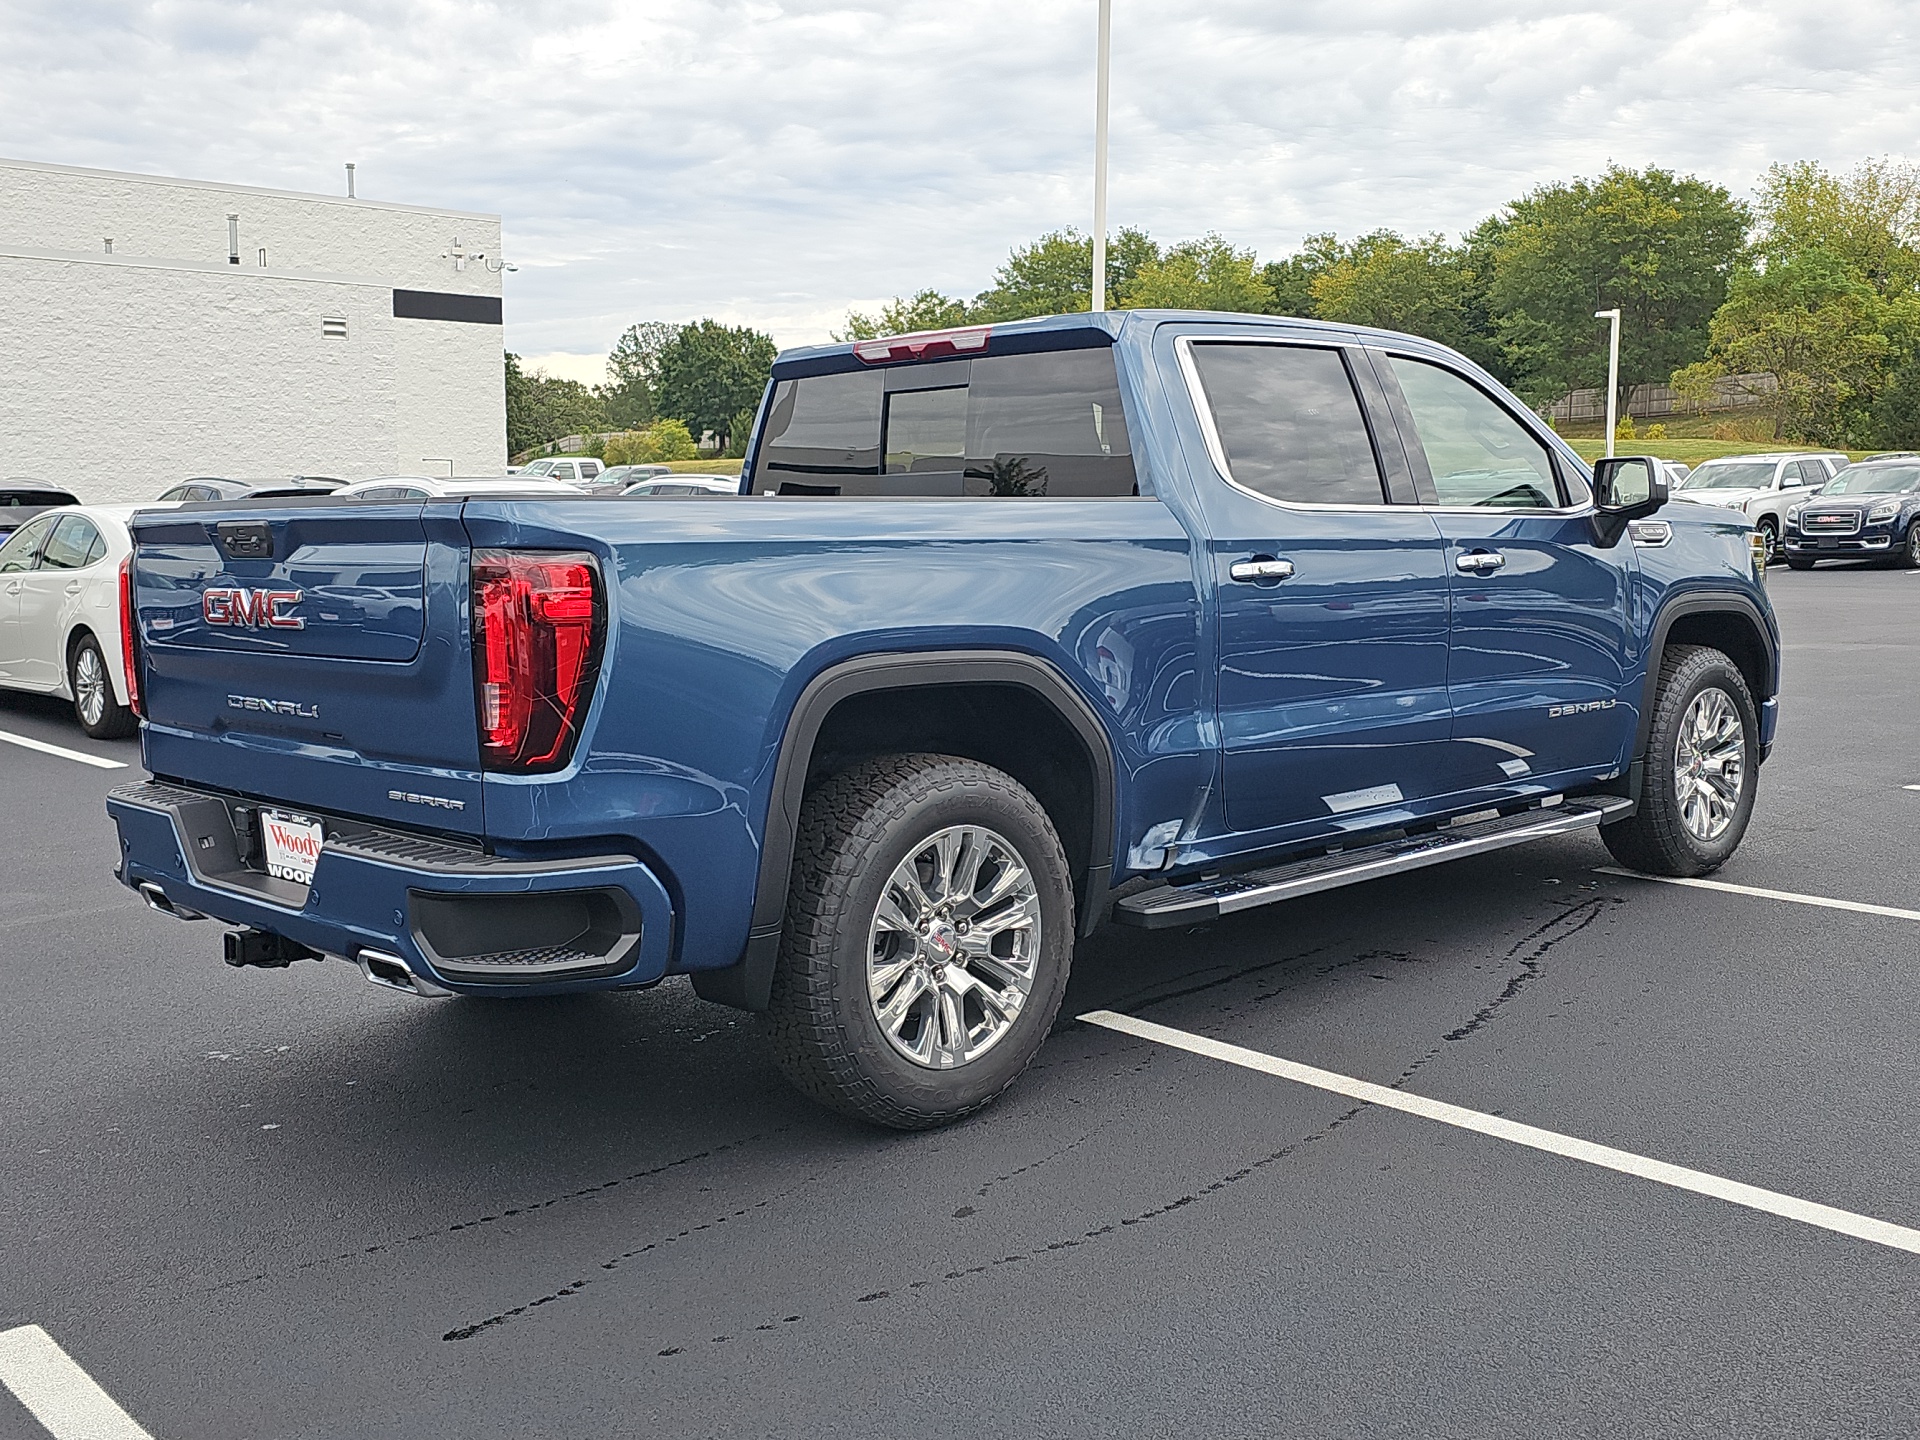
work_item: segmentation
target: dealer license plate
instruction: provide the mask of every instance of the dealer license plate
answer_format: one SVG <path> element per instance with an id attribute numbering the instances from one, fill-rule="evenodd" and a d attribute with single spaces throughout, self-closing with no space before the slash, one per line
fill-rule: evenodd
<path id="1" fill-rule="evenodd" d="M 270 876 L 303 884 L 311 883 L 323 839 L 321 822 L 303 816 L 274 811 L 262 811 L 260 818 L 265 867 Z"/>

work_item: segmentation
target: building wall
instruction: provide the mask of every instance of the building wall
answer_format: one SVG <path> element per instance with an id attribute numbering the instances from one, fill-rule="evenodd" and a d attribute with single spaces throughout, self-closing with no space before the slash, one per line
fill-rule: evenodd
<path id="1" fill-rule="evenodd" d="M 498 257 L 498 217 L 0 161 L 0 347 L 8 382 L 0 392 L 0 476 L 26 475 L 61 483 L 93 501 L 143 500 L 196 473 L 260 479 L 307 473 L 354 479 L 394 473 L 498 474 L 505 462 L 502 332 L 499 324 L 395 318 L 394 289 L 498 298 L 501 274 L 476 259 L 457 269 L 447 250 Z M 240 213 L 242 265 L 227 263 L 226 214 Z M 344 339 L 322 333 L 326 319 L 347 321 Z"/>
<path id="2" fill-rule="evenodd" d="M 268 269 L 382 277 L 396 287 L 500 296 L 502 273 L 477 260 L 458 268 L 450 254 L 458 240 L 463 253 L 479 252 L 498 265 L 502 243 L 499 216 L 151 176 L 63 167 L 0 158 L 0 241 L 25 248 L 101 254 L 110 238 L 115 256 L 228 263 L 228 214 L 239 214 L 240 269 L 258 269 L 258 250 L 268 250 Z"/>

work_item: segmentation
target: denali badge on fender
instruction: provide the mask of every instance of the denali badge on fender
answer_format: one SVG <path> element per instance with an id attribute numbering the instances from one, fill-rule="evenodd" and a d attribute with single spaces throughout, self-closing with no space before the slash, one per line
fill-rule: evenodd
<path id="1" fill-rule="evenodd" d="M 300 590 L 259 590 L 240 588 L 211 588 L 202 593 L 202 617 L 209 626 L 257 628 L 261 626 L 299 630 L 304 628 L 305 618 L 284 614 L 282 609 L 298 604 L 304 595 Z"/>
<path id="2" fill-rule="evenodd" d="M 1611 709 L 1618 704 L 1617 698 L 1608 699 L 1550 707 L 1547 713 L 1550 718 L 1557 718 L 1565 716 Z"/>

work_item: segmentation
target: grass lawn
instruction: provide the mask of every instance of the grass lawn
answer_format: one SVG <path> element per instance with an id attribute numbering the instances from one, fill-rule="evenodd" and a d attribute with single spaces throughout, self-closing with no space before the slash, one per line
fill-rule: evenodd
<path id="1" fill-rule="evenodd" d="M 1705 460 L 1723 456 L 1824 448 L 1801 446 L 1786 442 L 1752 442 L 1717 440 L 1705 438 L 1681 438 L 1661 440 L 1620 440 L 1615 447 L 1617 454 L 1647 454 L 1693 466 Z M 1606 446 L 1603 438 L 1569 438 L 1568 442 L 1582 458 L 1590 462 L 1605 455 Z M 1859 459 L 1867 452 L 1851 452 L 1851 458 Z"/>

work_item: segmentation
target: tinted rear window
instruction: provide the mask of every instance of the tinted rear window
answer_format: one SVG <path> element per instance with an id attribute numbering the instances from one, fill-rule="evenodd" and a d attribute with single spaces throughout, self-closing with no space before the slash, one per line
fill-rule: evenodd
<path id="1" fill-rule="evenodd" d="M 1378 505 L 1384 503 L 1381 474 L 1357 394 L 1340 353 L 1335 350 L 1265 344 L 1197 343 L 1192 352 L 1233 481 L 1267 498 L 1294 503 Z"/>
<path id="2" fill-rule="evenodd" d="M 753 491 L 793 495 L 1090 498 L 1136 495 L 1138 491 L 1112 352 L 1103 348 L 981 358 L 778 381 L 753 476 Z"/>

